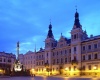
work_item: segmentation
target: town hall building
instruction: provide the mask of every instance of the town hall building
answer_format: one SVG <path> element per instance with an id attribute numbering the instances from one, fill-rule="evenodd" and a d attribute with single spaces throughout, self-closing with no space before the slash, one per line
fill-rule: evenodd
<path id="1" fill-rule="evenodd" d="M 96 76 L 100 76 L 100 43 L 100 35 L 96 36 L 90 35 L 92 36 L 88 37 L 87 32 L 82 29 L 82 26 L 79 21 L 79 14 L 76 9 L 75 16 L 74 24 L 70 33 L 71 37 L 70 39 L 67 38 L 61 34 L 60 39 L 57 41 L 54 37 L 52 29 L 53 28 L 51 23 L 50 23 L 48 32 L 47 36 L 45 40 L 45 47 L 43 50 L 41 47 L 39 51 L 37 51 L 22 55 L 21 53 L 21 60 L 25 67 L 31 71 L 31 74 L 42 75 L 48 75 L 46 76 L 54 75 L 58 75 L 75 76 L 85 75 Z M 29 64 L 30 63 L 32 66 L 29 65 Z M 28 56 L 27 58 L 25 57 Z M 32 55 L 33 53 L 33 57 Z M 26 61 L 30 61 L 28 62 Z M 29 66 L 31 67 L 27 67 Z M 31 58 L 28 58 L 29 57 Z"/>

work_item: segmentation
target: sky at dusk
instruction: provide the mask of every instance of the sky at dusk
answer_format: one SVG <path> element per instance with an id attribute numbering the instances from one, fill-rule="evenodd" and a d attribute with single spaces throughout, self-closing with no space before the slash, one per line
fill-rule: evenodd
<path id="1" fill-rule="evenodd" d="M 44 42 L 47 36 L 48 31 L 48 27 L 50 23 L 50 18 L 51 20 L 52 28 L 55 40 L 59 40 L 61 33 L 62 33 L 64 37 L 70 38 L 70 32 L 73 26 L 74 22 L 74 15 L 76 11 L 75 5 L 76 6 L 77 4 L 77 10 L 79 14 L 80 23 L 81 23 L 83 30 L 87 29 L 86 30 L 89 37 L 92 33 L 94 36 L 99 35 L 100 35 L 100 0 L 0 0 L 0 52 L 4 51 L 9 53 L 13 52 L 12 53 L 16 54 L 16 44 L 18 40 L 20 43 L 20 53 L 26 54 L 25 53 L 30 50 L 33 51 L 34 51 L 35 45 L 36 43 L 36 48 L 38 51 L 40 47 L 44 48 Z"/>

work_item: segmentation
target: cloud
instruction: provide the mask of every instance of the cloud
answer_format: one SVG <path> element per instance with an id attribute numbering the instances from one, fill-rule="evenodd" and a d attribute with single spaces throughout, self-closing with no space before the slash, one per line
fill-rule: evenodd
<path id="1" fill-rule="evenodd" d="M 99 0 L 95 1 L 88 0 L 80 1 L 82 0 L 77 0 L 77 2 L 75 0 L 62 0 L 64 1 L 58 0 L 28 0 L 30 1 L 24 0 L 0 0 L 0 31 L 0 42 L 1 46 L 0 47 L 0 51 L 3 51 L 16 53 L 16 45 L 17 41 L 20 41 L 20 52 L 22 53 L 26 53 L 26 51 L 30 50 L 34 51 L 35 43 L 37 46 L 37 51 L 40 47 L 44 47 L 44 45 L 45 45 L 43 41 L 46 39 L 48 31 L 48 27 L 50 23 L 49 19 L 50 20 L 51 18 L 51 22 L 53 27 L 54 38 L 58 40 L 60 37 L 60 36 L 62 32 L 64 36 L 69 38 L 70 36 L 70 34 L 69 33 L 73 26 L 74 22 L 75 7 L 76 3 L 77 3 L 78 7 L 78 11 L 80 15 L 80 21 L 83 26 L 83 30 L 85 26 L 86 27 L 87 33 L 90 35 L 92 32 L 95 36 L 96 35 L 100 34 L 99 29 L 100 24 L 99 23 L 100 16 L 98 15 L 100 14 L 99 7 Z M 93 33 L 91 28 L 92 26 L 95 31 L 94 33 Z M 89 1 L 89 5 L 88 3 Z"/>

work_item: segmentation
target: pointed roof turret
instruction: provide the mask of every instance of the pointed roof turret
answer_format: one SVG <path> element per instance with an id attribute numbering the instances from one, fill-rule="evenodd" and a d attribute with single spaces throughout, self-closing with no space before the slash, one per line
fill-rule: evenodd
<path id="1" fill-rule="evenodd" d="M 54 38 L 52 31 L 52 26 L 50 21 L 49 28 L 49 29 L 48 33 L 47 38 Z"/>
<path id="2" fill-rule="evenodd" d="M 74 25 L 74 29 L 77 28 L 81 28 L 81 25 L 79 21 L 79 12 L 78 14 L 77 10 L 76 8 L 75 18 Z"/>

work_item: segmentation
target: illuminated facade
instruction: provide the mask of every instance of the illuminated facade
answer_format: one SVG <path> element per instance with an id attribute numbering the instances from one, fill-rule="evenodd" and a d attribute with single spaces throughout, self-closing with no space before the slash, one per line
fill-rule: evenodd
<path id="1" fill-rule="evenodd" d="M 73 27 L 71 31 L 71 39 L 69 39 L 65 37 L 61 34 L 61 36 L 59 40 L 55 40 L 54 35 L 53 37 L 52 26 L 50 22 L 49 28 L 48 35 L 47 33 L 47 38 L 45 40 L 45 47 L 44 49 L 40 48 L 40 50 L 34 53 L 34 60 L 35 64 L 33 71 L 35 71 L 34 74 L 43 75 L 57 75 L 57 74 L 69 76 L 73 76 L 86 75 L 91 76 L 96 75 L 94 76 L 99 76 L 100 74 L 99 69 L 100 71 L 100 36 L 95 36 L 91 35 L 89 38 L 88 36 L 86 32 L 87 31 L 83 31 L 82 27 L 79 21 L 79 14 L 76 9 L 75 18 L 75 19 Z M 29 67 L 29 64 L 25 64 L 26 66 L 28 65 Z M 32 69 L 31 67 L 30 69 Z"/>
<path id="2" fill-rule="evenodd" d="M 10 74 L 11 70 L 13 69 L 13 65 L 16 59 L 16 56 L 14 54 L 10 53 L 0 52 L 0 74 Z"/>
<path id="3" fill-rule="evenodd" d="M 19 60 L 21 63 L 22 65 L 23 63 L 23 69 L 26 70 L 30 71 L 30 74 L 34 74 L 35 72 L 35 53 L 31 51 L 28 51 L 27 53 L 23 55 L 24 54 L 19 54 Z"/>

